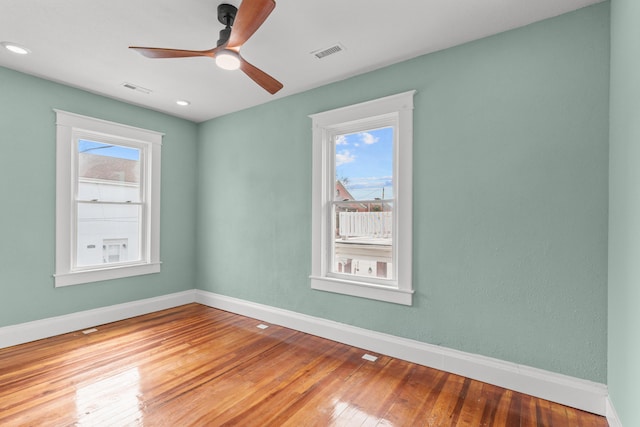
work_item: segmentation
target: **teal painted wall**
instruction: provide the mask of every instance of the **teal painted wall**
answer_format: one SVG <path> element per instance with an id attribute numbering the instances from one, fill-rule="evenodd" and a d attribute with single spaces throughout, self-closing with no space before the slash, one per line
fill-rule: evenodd
<path id="1" fill-rule="evenodd" d="M 195 282 L 195 256 L 196 178 L 194 167 L 196 160 L 197 125 L 193 123 L 6 69 L 0 68 L 0 292 L 0 326 L 4 326 L 191 289 Z M 55 289 L 53 281 L 55 250 L 55 117 L 53 108 L 158 131 L 166 133 L 163 142 L 161 211 L 161 248 L 162 272 L 158 274 Z"/>
<path id="2" fill-rule="evenodd" d="M 608 158 L 609 3 L 601 4 L 472 43 L 431 54 L 310 91 L 205 122 L 199 128 L 198 165 L 198 259 L 197 288 L 409 338 L 601 382 L 606 380 L 606 345 Z M 415 88 L 414 185 L 414 271 L 415 303 L 410 307 L 310 290 L 309 286 L 311 230 L 311 123 L 307 115 Z"/>
<path id="3" fill-rule="evenodd" d="M 636 0 L 614 0 L 611 5 L 611 50 L 610 183 L 609 258 L 608 330 L 608 381 L 610 396 L 624 426 L 640 426 L 640 413 L 637 406 L 640 401 L 640 290 L 640 122 L 640 54 L 638 48 L 640 37 L 640 3 Z"/>

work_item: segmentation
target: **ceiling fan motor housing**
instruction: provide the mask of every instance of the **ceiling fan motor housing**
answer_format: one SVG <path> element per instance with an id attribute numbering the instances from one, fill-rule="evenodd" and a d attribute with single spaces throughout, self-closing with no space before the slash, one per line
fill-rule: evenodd
<path id="1" fill-rule="evenodd" d="M 229 38 L 231 33 L 231 27 L 227 27 L 219 31 L 219 38 L 217 42 L 217 46 L 220 46 L 227 42 Z"/>
<path id="2" fill-rule="evenodd" d="M 233 25 L 237 11 L 237 9 L 235 6 L 228 4 L 220 4 L 217 9 L 218 17 L 218 21 L 226 27 L 220 31 L 219 35 L 219 39 L 217 42 L 217 46 L 220 46 L 228 41 L 231 33 L 231 28 Z"/>

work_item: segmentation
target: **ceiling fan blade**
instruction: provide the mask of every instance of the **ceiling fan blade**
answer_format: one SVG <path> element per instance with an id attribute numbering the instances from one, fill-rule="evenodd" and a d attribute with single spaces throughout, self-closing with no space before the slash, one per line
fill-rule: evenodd
<path id="1" fill-rule="evenodd" d="M 284 87 L 282 86 L 284 85 L 263 71 L 254 66 L 245 60 L 240 55 L 240 69 L 249 77 L 255 82 L 271 94 L 274 94 Z"/>
<path id="2" fill-rule="evenodd" d="M 243 0 L 237 12 L 232 28 L 231 34 L 227 46 L 229 48 L 238 48 L 246 42 L 264 22 L 271 13 L 275 7 L 275 0 Z"/>
<path id="3" fill-rule="evenodd" d="M 131 46 L 128 48 L 135 50 L 146 57 L 153 58 L 172 58 L 195 57 L 201 56 L 214 57 L 216 52 L 219 48 L 202 51 L 198 51 L 175 49 L 144 47 Z"/>

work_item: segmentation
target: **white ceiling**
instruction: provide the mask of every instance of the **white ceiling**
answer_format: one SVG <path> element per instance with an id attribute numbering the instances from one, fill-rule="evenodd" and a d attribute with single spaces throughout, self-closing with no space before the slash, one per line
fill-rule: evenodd
<path id="1" fill-rule="evenodd" d="M 275 10 L 242 48 L 243 57 L 284 84 L 284 88 L 275 95 L 270 95 L 241 72 L 220 70 L 210 58 L 149 59 L 129 49 L 129 45 L 197 50 L 214 48 L 222 25 L 217 21 L 217 4 L 226 2 L 239 7 L 241 0 L 1 0 L 0 5 L 0 41 L 14 42 L 31 50 L 31 55 L 21 56 L 0 48 L 0 66 L 16 70 L 194 121 L 199 122 L 373 70 L 390 64 L 501 32 L 596 3 L 600 0 L 278 0 Z M 346 50 L 319 60 L 311 52 L 327 48 L 339 42 Z M 122 87 L 125 81 L 152 91 L 148 94 Z M 174 103 L 178 99 L 190 100 L 191 106 L 180 107 Z"/>

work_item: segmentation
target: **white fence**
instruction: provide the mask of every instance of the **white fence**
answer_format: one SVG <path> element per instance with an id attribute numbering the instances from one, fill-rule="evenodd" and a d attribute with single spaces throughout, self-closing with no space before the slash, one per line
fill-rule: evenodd
<path id="1" fill-rule="evenodd" d="M 339 225 L 338 230 L 340 237 L 365 237 L 390 238 L 392 235 L 393 222 L 392 217 L 392 212 L 339 212 Z"/>

